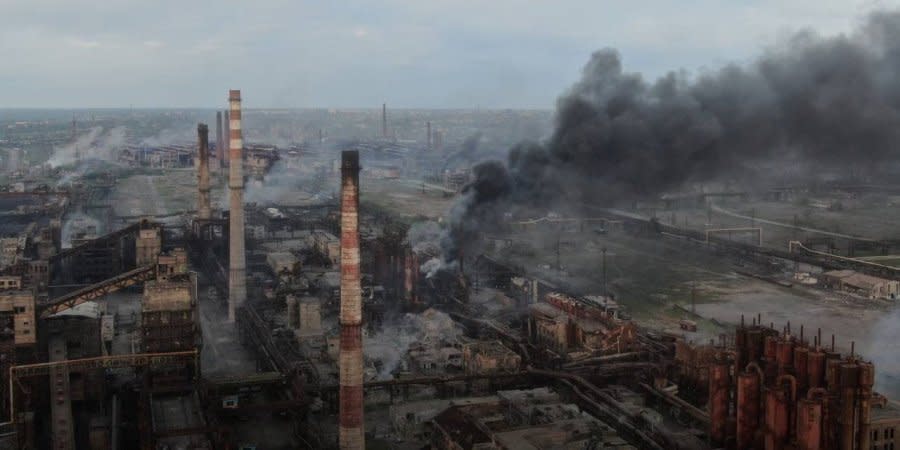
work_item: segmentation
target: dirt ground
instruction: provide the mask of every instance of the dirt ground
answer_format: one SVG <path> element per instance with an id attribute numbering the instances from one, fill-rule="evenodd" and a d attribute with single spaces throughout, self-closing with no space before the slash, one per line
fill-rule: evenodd
<path id="1" fill-rule="evenodd" d="M 360 181 L 360 199 L 363 204 L 367 202 L 406 219 L 423 219 L 436 220 L 443 217 L 455 201 L 455 197 L 428 185 L 423 186 L 421 182 L 399 179 L 375 179 L 365 178 Z"/>
<path id="2" fill-rule="evenodd" d="M 168 215 L 195 209 L 196 203 L 196 176 L 194 172 L 189 170 L 171 170 L 164 175 L 134 175 L 119 181 L 111 196 L 110 200 L 116 215 L 122 217 L 137 217 L 147 215 Z M 215 190 L 210 194 L 214 203 L 220 194 Z"/>

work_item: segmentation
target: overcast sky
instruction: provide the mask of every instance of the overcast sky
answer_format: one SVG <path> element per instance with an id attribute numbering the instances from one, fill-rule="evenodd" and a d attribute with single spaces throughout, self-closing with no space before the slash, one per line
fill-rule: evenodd
<path id="1" fill-rule="evenodd" d="M 809 27 L 824 35 L 851 31 L 870 10 L 900 5 L 900 0 L 680 0 L 388 0 L 370 1 L 240 0 L 0 0 L 0 107 L 224 107 L 228 88 L 241 88 L 246 107 L 378 107 L 383 101 L 394 107 L 459 108 L 552 108 L 556 97 L 576 79 L 592 50 L 612 46 L 621 52 L 626 69 L 653 78 L 674 68 L 696 71 L 749 60 L 788 33 Z"/>

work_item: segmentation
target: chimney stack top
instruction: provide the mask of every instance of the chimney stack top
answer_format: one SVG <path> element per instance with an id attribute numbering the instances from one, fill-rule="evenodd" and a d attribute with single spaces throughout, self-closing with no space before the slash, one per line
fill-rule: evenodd
<path id="1" fill-rule="evenodd" d="M 359 169 L 359 150 L 346 150 L 342 152 L 342 169 Z"/>

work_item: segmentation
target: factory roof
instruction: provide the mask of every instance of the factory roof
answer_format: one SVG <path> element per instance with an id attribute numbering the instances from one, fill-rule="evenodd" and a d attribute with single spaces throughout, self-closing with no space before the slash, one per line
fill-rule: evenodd
<path id="1" fill-rule="evenodd" d="M 497 404 L 490 403 L 481 405 L 453 406 L 438 414 L 434 420 L 435 425 L 439 427 L 456 443 L 464 450 L 470 450 L 477 445 L 491 442 L 491 438 L 476 422 L 477 418 L 494 414 L 501 411 Z"/>
<path id="2" fill-rule="evenodd" d="M 873 402 L 871 409 L 871 419 L 873 423 L 895 423 L 900 422 L 900 405 L 895 401 L 885 400 L 882 402 Z"/>
<path id="3" fill-rule="evenodd" d="M 590 417 L 581 417 L 568 420 L 555 422 L 539 426 L 530 426 L 495 434 L 495 439 L 501 448 L 521 450 L 537 450 L 551 448 L 568 448 L 567 443 L 584 441 L 592 437 L 592 432 L 601 426 L 597 420 Z M 615 448 L 628 443 L 610 430 L 606 440 L 605 438 L 602 447 L 607 448 Z"/>
<path id="4" fill-rule="evenodd" d="M 564 318 L 568 316 L 567 313 L 549 304 L 545 303 L 536 303 L 529 306 L 532 312 L 547 316 L 550 318 Z"/>
<path id="5" fill-rule="evenodd" d="M 51 317 L 84 317 L 96 319 L 99 319 L 101 315 L 100 305 L 96 302 L 88 301 L 52 315 Z"/>
<path id="6" fill-rule="evenodd" d="M 863 289 L 872 289 L 881 284 L 889 282 L 889 280 L 856 272 L 852 270 L 836 270 L 823 273 L 829 277 L 839 279 L 843 284 Z"/>

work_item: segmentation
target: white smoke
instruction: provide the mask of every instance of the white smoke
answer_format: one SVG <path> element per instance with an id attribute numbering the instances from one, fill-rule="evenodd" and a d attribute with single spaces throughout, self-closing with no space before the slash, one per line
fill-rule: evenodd
<path id="1" fill-rule="evenodd" d="M 420 267 L 420 272 L 426 274 L 426 278 L 430 278 L 434 276 L 438 271 L 442 269 L 443 263 L 440 258 L 434 257 L 424 262 Z"/>
<path id="2" fill-rule="evenodd" d="M 380 332 L 368 337 L 364 343 L 364 352 L 367 357 L 381 361 L 381 366 L 377 376 L 379 380 L 391 379 L 394 373 L 400 366 L 413 344 L 422 344 L 426 349 L 436 351 L 443 346 L 451 345 L 458 342 L 463 333 L 462 327 L 445 313 L 431 308 L 419 314 L 407 313 L 395 323 L 385 325 Z"/>
<path id="3" fill-rule="evenodd" d="M 72 246 L 71 242 L 74 234 L 79 231 L 87 231 L 88 228 L 93 227 L 98 235 L 103 232 L 100 228 L 100 222 L 96 219 L 79 211 L 68 215 L 62 227 L 61 232 L 61 242 L 62 248 L 69 248 Z"/>
<path id="4" fill-rule="evenodd" d="M 425 221 L 415 223 L 409 228 L 404 243 L 408 244 L 416 254 L 423 254 L 435 255 L 440 254 L 440 240 L 443 234 L 441 226 L 436 221 Z"/>
<path id="5" fill-rule="evenodd" d="M 245 191 L 245 203 L 257 203 L 261 205 L 286 204 L 293 204 L 298 201 L 311 200 L 312 196 L 302 193 L 300 186 L 304 174 L 300 170 L 289 167 L 284 159 L 278 159 L 262 180 L 254 180 L 248 181 Z"/>
<path id="6" fill-rule="evenodd" d="M 125 127 L 117 127 L 107 130 L 102 127 L 94 127 L 79 136 L 74 141 L 62 146 L 54 147 L 53 153 L 47 162 L 53 168 L 79 163 L 88 160 L 100 160 L 108 162 L 114 162 L 125 143 Z"/>
<path id="7" fill-rule="evenodd" d="M 184 128 L 167 128 L 160 131 L 154 136 L 141 139 L 140 144 L 145 146 L 156 147 L 177 144 L 192 144 L 196 142 L 197 138 L 197 133 L 196 126 L 192 124 L 190 125 L 185 125 Z"/>
<path id="8" fill-rule="evenodd" d="M 900 339 L 900 309 L 895 309 L 888 314 L 883 315 L 872 327 L 868 347 L 862 349 L 864 357 L 870 358 L 875 366 L 876 380 L 876 390 L 892 398 L 900 397 L 900 357 L 900 349 L 896 344 Z"/>

